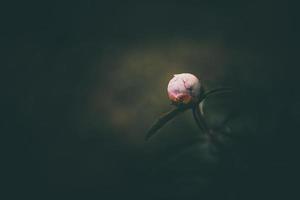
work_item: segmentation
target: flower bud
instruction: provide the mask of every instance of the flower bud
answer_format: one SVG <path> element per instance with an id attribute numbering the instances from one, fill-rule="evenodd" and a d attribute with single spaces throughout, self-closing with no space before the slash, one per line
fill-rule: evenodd
<path id="1" fill-rule="evenodd" d="M 168 90 L 168 96 L 172 103 L 176 105 L 187 104 L 194 103 L 192 102 L 197 102 L 199 99 L 201 85 L 199 79 L 195 76 L 193 74 L 187 73 L 183 73 L 181 74 L 176 74 L 170 81 L 168 85 L 167 92 Z"/>

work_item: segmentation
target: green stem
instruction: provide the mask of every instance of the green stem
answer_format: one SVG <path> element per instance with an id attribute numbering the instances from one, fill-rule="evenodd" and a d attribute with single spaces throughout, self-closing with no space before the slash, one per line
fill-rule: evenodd
<path id="1" fill-rule="evenodd" d="M 179 114 L 185 111 L 191 107 L 176 107 L 170 111 L 160 116 L 158 119 L 152 126 L 149 130 L 146 135 L 146 140 L 150 139 L 150 137 L 151 137 L 161 128 L 168 122 L 174 118 Z"/>
<path id="2" fill-rule="evenodd" d="M 204 118 L 201 113 L 199 107 L 197 103 L 192 109 L 194 120 L 195 118 L 196 123 L 201 130 L 205 133 L 208 133 L 209 131 L 209 129 Z"/>
<path id="3" fill-rule="evenodd" d="M 230 88 L 222 87 L 224 88 L 219 88 L 213 89 L 207 92 L 204 92 L 204 93 L 200 99 L 199 102 L 203 101 L 204 100 L 208 97 L 214 94 L 221 93 L 231 92 L 234 91 Z"/>

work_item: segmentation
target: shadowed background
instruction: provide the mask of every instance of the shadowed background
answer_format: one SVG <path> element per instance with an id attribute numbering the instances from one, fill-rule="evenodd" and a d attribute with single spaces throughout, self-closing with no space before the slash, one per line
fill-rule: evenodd
<path id="1" fill-rule="evenodd" d="M 289 3 L 277 4 L 273 2 L 201 4 L 195 1 L 188 3 L 100 3 L 96 1 L 75 2 L 60 1 L 42 2 L 8 3 L 2 7 L 2 45 L 3 65 L 8 75 L 3 77 L 5 90 L 4 133 L 8 138 L 5 160 L 7 164 L 4 179 L 9 194 L 42 198 L 71 198 L 130 199 L 267 199 L 271 198 L 288 199 L 295 194 L 297 176 L 297 160 L 298 154 L 296 121 L 299 117 L 299 96 L 297 90 L 296 38 L 297 34 L 295 6 Z M 205 111 L 208 122 L 213 126 L 220 124 L 233 109 L 238 113 L 230 125 L 234 137 L 221 137 L 221 147 L 206 140 L 199 131 L 188 111 L 165 126 L 149 143 L 144 141 L 146 131 L 158 116 L 171 108 L 166 93 L 166 86 L 174 73 L 190 72 L 199 77 L 205 87 L 234 86 L 239 93 L 212 97 L 205 103 Z"/>

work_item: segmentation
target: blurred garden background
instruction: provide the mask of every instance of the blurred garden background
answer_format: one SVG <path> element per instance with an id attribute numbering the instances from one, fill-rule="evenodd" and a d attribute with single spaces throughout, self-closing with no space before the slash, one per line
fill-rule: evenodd
<path id="1" fill-rule="evenodd" d="M 4 171 L 5 193 L 12 198 L 26 197 L 41 199 L 97 198 L 103 199 L 291 199 L 296 193 L 298 178 L 298 134 L 299 104 L 297 59 L 298 61 L 297 40 L 299 30 L 296 26 L 296 5 L 288 2 L 223 2 L 206 4 L 195 1 L 185 2 L 145 3 L 107 2 L 91 1 L 30 1 L 8 2 L 1 6 L 2 60 L 3 73 L 4 125 Z M 207 141 L 195 124 L 190 112 L 184 113 L 165 126 L 159 133 L 148 142 L 144 140 L 147 130 L 160 114 L 172 109 L 167 97 L 166 88 L 174 73 L 190 72 L 199 77 L 204 86 L 209 89 L 222 86 L 230 86 L 236 89 L 236 93 L 209 97 L 204 107 L 206 117 L 210 126 L 218 126 L 233 112 L 235 117 L 228 123 L 231 136 L 222 137 L 219 145 Z"/>

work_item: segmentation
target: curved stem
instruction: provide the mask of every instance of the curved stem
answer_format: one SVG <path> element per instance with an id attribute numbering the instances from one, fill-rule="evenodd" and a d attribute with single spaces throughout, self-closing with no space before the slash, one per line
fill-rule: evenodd
<path id="1" fill-rule="evenodd" d="M 170 111 L 160 116 L 158 119 L 152 126 L 149 130 L 146 135 L 146 140 L 150 139 L 150 137 L 151 137 L 161 128 L 168 122 L 174 118 L 179 114 L 190 108 L 188 107 L 176 107 Z"/>
<path id="2" fill-rule="evenodd" d="M 174 118 L 179 114 L 191 108 L 193 113 L 193 116 L 198 126 L 204 133 L 209 134 L 210 134 L 209 129 L 201 112 L 198 104 L 202 102 L 204 100 L 209 96 L 213 94 L 220 93 L 228 92 L 232 92 L 233 91 L 229 88 L 216 88 L 218 89 L 214 89 L 207 92 L 202 95 L 202 98 L 199 99 L 198 103 L 180 106 L 179 106 L 168 112 L 162 115 L 153 125 L 149 130 L 146 135 L 146 140 L 147 140 L 151 137 L 161 128 L 168 122 Z"/>
<path id="3" fill-rule="evenodd" d="M 196 123 L 201 130 L 205 133 L 208 133 L 209 131 L 209 130 L 204 118 L 201 113 L 199 109 L 199 107 L 197 103 L 192 109 L 194 120 L 195 118 Z"/>
<path id="4" fill-rule="evenodd" d="M 224 88 L 219 88 L 213 89 L 207 92 L 204 92 L 204 93 L 200 99 L 199 102 L 203 101 L 204 100 L 209 96 L 214 95 L 212 94 L 223 93 L 230 92 L 234 91 L 230 88 L 222 87 Z"/>

